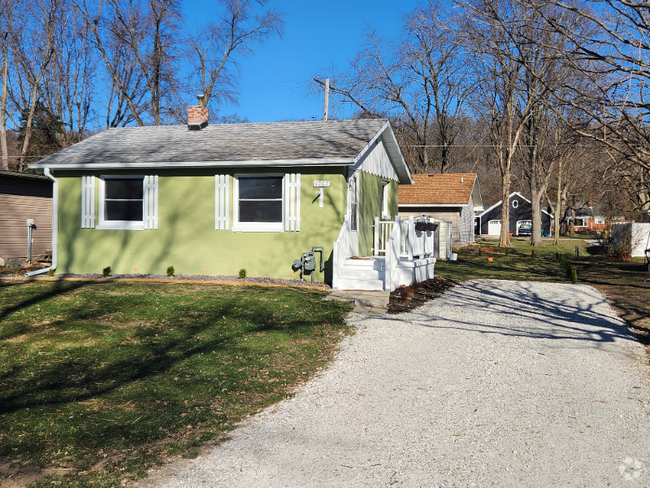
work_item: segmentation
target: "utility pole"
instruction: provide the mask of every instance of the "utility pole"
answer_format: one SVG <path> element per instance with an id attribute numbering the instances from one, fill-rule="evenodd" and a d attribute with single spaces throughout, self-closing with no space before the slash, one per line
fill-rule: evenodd
<path id="1" fill-rule="evenodd" d="M 324 102 L 324 110 L 323 121 L 327 121 L 328 119 L 328 115 L 329 95 L 330 88 L 329 83 L 329 78 L 326 78 L 325 83 L 320 80 L 316 78 L 313 80 L 325 87 Z"/>

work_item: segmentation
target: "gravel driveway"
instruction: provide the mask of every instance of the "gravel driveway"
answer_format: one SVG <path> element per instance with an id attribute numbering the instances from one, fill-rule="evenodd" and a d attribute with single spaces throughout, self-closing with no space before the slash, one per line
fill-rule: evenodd
<path id="1" fill-rule="evenodd" d="M 346 341 L 332 366 L 297 392 L 296 396 L 261 413 L 233 432 L 232 440 L 191 460 L 179 460 L 158 470 L 138 487 L 304 487 L 308 486 L 503 487 L 553 487 L 650 486 L 650 375 L 642 346 L 629 337 L 601 294 L 592 288 L 579 285 L 482 280 L 462 284 L 414 312 L 401 315 L 354 319 L 359 331 Z"/>

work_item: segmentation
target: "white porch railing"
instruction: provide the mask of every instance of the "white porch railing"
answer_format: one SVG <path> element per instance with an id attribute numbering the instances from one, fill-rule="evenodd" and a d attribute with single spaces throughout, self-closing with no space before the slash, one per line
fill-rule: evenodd
<path id="1" fill-rule="evenodd" d="M 436 233 L 432 230 L 416 230 L 416 220 L 411 216 L 408 221 L 402 221 L 398 218 L 394 221 L 381 221 L 378 216 L 375 219 L 374 232 L 374 244 L 373 251 L 375 256 L 386 256 L 390 237 L 395 226 L 400 226 L 400 232 L 396 236 L 399 247 L 399 256 L 411 261 L 416 257 L 420 258 L 433 256 L 435 252 L 435 245 L 434 238 Z"/>
<path id="2" fill-rule="evenodd" d="M 347 259 L 351 257 L 349 216 L 346 215 L 339 235 L 333 246 L 333 266 L 332 285 L 333 289 L 338 289 L 338 283 L 342 270 Z"/>

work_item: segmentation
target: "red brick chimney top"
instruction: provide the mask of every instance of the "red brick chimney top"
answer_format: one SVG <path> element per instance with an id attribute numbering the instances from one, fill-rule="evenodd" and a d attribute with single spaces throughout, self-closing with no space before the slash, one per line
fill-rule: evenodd
<path id="1" fill-rule="evenodd" d="M 207 107 L 204 106 L 204 98 L 206 97 L 202 94 L 197 95 L 198 102 L 198 106 L 188 106 L 188 130 L 200 130 L 208 125 L 209 113 Z"/>

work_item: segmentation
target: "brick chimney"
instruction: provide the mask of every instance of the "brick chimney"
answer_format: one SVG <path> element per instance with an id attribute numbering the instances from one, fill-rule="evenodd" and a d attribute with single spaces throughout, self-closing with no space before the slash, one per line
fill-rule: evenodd
<path id="1" fill-rule="evenodd" d="M 197 94 L 198 106 L 188 106 L 188 130 L 200 130 L 208 125 L 209 113 L 204 101 L 204 94 Z"/>

